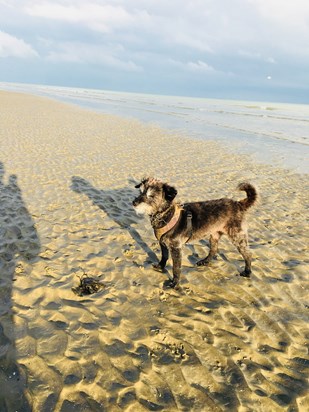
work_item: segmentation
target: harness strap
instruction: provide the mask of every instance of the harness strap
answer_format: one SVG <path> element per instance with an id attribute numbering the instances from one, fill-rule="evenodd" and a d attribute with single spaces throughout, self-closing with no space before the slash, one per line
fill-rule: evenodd
<path id="1" fill-rule="evenodd" d="M 156 238 L 160 241 L 160 240 L 164 234 L 165 234 L 174 227 L 177 223 L 180 217 L 181 213 L 184 209 L 181 205 L 176 205 L 174 214 L 170 221 L 164 226 L 160 228 L 154 230 Z M 193 216 L 191 211 L 190 210 L 186 212 L 187 218 L 187 228 L 188 238 L 185 243 L 189 242 L 193 234 L 192 219 Z"/>
<path id="2" fill-rule="evenodd" d="M 162 228 L 158 228 L 154 229 L 155 234 L 156 238 L 160 241 L 161 237 L 170 230 L 176 225 L 180 217 L 181 213 L 183 209 L 180 205 L 176 205 L 175 208 L 174 214 L 170 221 L 164 226 Z"/>
<path id="3" fill-rule="evenodd" d="M 187 211 L 187 231 L 189 235 L 188 240 L 187 238 L 186 244 L 191 238 L 193 233 L 192 222 L 192 213 L 191 211 Z"/>

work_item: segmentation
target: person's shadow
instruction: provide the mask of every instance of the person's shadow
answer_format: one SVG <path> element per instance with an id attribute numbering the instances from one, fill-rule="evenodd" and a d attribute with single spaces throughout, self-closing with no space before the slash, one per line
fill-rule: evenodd
<path id="1" fill-rule="evenodd" d="M 148 257 L 147 262 L 156 262 L 157 258 L 155 254 L 143 240 L 137 231 L 132 226 L 132 224 L 137 222 L 137 217 L 132 205 L 132 201 L 136 196 L 136 192 L 133 188 L 127 187 L 116 189 L 104 190 L 95 188 L 88 180 L 75 176 L 72 179 L 72 183 L 71 187 L 73 191 L 87 195 L 90 200 L 103 211 L 120 227 L 126 230 L 134 240 L 144 251 Z M 134 187 L 133 182 L 131 187 Z"/>
<path id="2" fill-rule="evenodd" d="M 4 176 L 5 172 L 3 163 L 0 161 L 0 411 L 16 411 L 20 412 L 31 411 L 31 408 L 25 394 L 27 383 L 26 377 L 18 363 L 15 342 L 14 320 L 13 318 L 12 301 L 13 283 L 17 277 L 22 275 L 16 273 L 16 268 L 20 260 L 31 261 L 37 257 L 40 251 L 40 241 L 32 219 L 22 198 L 22 194 L 15 175 L 11 175 L 8 180 L 8 184 L 4 184 Z"/>

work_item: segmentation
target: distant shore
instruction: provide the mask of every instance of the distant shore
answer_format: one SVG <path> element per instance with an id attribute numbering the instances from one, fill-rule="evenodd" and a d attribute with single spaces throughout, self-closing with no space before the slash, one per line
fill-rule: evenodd
<path id="1" fill-rule="evenodd" d="M 304 229 L 309 191 L 307 176 L 277 167 L 258 163 L 252 155 L 233 153 L 220 141 L 194 139 L 134 120 L 94 112 L 46 98 L 18 93 L 0 91 L 1 118 L 0 139 L 0 363 L 0 405 L 8 410 L 59 411 L 73 410 L 94 411 L 111 410 L 128 412 L 154 410 L 179 411 L 259 411 L 308 410 L 308 263 L 308 240 Z M 148 220 L 136 217 L 131 205 L 136 192 L 133 184 L 146 175 L 155 176 L 175 185 L 180 202 L 225 197 L 239 198 L 244 196 L 235 189 L 241 181 L 249 181 L 256 185 L 260 194 L 259 203 L 248 217 L 249 237 L 253 258 L 253 274 L 251 280 L 236 276 L 244 265 L 241 257 L 228 240 L 222 240 L 217 260 L 203 271 L 193 266 L 197 260 L 207 254 L 207 241 L 185 247 L 180 291 L 164 290 L 161 286 L 172 270 L 169 263 L 167 275 L 152 270 L 152 263 L 159 254 L 159 248 Z M 95 278 L 102 283 L 102 289 L 93 295 L 78 296 L 72 291 L 83 275 Z"/>

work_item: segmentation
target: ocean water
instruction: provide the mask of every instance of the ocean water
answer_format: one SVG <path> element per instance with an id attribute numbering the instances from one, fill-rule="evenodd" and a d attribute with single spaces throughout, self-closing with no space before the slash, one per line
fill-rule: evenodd
<path id="1" fill-rule="evenodd" d="M 309 173 L 308 159 L 309 151 L 309 105 L 239 101 L 141 94 L 88 89 L 25 84 L 0 83 L 0 89 L 23 92 L 45 96 L 93 110 L 124 117 L 135 118 L 147 123 L 155 124 L 170 130 L 176 131 L 194 139 L 207 139 L 220 141 L 229 150 L 252 154 L 257 161 L 292 170 L 301 173 Z"/>

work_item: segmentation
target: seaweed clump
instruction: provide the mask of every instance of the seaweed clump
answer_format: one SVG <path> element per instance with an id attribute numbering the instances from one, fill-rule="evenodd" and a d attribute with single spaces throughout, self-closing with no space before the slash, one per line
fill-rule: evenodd
<path id="1" fill-rule="evenodd" d="M 83 276 L 78 276 L 80 280 L 80 284 L 76 287 L 72 287 L 72 291 L 77 295 L 80 296 L 89 295 L 100 291 L 100 290 L 105 288 L 105 285 L 99 281 L 92 277 L 90 277 L 86 274 L 81 275 Z"/>

